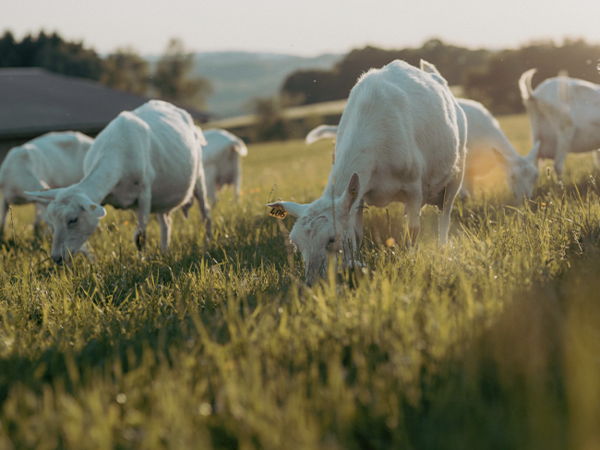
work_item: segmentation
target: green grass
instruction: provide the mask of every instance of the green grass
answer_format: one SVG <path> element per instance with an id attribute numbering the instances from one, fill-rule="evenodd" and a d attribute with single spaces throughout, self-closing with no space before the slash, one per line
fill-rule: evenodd
<path id="1" fill-rule="evenodd" d="M 72 269 L 54 267 L 49 260 L 50 238 L 33 238 L 31 207 L 16 208 L 0 252 L 0 449 L 188 449 L 192 448 L 239 449 L 458 449 L 592 449 L 600 447 L 600 244 L 598 187 L 590 176 L 597 177 L 590 155 L 569 155 L 564 184 L 542 172 L 536 201 L 521 206 L 510 199 L 502 174 L 492 174 L 472 200 L 455 202 L 449 246 L 436 246 L 437 212 L 429 206 L 423 210 L 421 239 L 413 250 L 383 245 L 389 236 L 400 242 L 404 221 L 401 205 L 366 210 L 363 255 L 367 267 L 359 273 L 332 273 L 311 289 L 302 284 L 303 267 L 299 255 L 288 255 L 276 220 L 266 216 L 265 202 L 279 197 L 307 203 L 320 195 L 329 173 L 332 143 L 326 141 L 307 148 L 301 141 L 250 146 L 244 165 L 244 195 L 236 206 L 230 190 L 221 193 L 219 204 L 213 209 L 214 239 L 207 245 L 196 208 L 188 221 L 176 213 L 171 251 L 163 255 L 158 249 L 158 225 L 150 223 L 148 250 L 140 259 L 132 242 L 134 213 L 111 210 L 89 242 L 94 261 L 78 257 Z M 507 134 L 521 153 L 529 151 L 528 124 L 524 115 L 501 120 Z M 283 221 L 290 230 L 293 219 Z"/>

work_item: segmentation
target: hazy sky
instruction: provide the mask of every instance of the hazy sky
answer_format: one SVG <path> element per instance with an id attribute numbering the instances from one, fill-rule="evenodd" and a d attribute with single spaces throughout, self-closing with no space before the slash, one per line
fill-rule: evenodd
<path id="1" fill-rule="evenodd" d="M 471 47 L 503 48 L 514 47 L 535 39 L 582 37 L 591 42 L 600 43 L 600 0 L 506 0 L 493 2 L 482 0 L 422 0 L 416 1 L 376 0 L 96 0 L 0 0 L 0 31 L 10 30 L 20 39 L 28 32 L 57 31 L 69 40 L 81 40 L 101 53 L 109 53 L 118 47 L 131 46 L 142 54 L 160 54 L 170 37 L 181 37 L 188 49 L 195 51 L 245 50 L 313 55 L 326 52 L 342 52 L 369 44 L 389 48 L 419 45 L 428 38 L 438 37 L 448 42 Z"/>

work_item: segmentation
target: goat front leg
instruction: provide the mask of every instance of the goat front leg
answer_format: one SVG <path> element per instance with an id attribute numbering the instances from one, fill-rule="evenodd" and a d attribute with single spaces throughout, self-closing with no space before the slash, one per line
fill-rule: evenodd
<path id="1" fill-rule="evenodd" d="M 464 179 L 460 191 L 460 198 L 464 200 L 473 196 L 474 192 L 474 175 L 471 173 L 465 173 Z"/>
<path id="2" fill-rule="evenodd" d="M 357 210 L 357 213 L 355 221 L 355 230 L 357 241 L 357 251 L 361 247 L 364 236 L 363 227 L 363 218 L 364 204 L 364 200 L 361 200 Z"/>
<path id="3" fill-rule="evenodd" d="M 558 179 L 562 179 L 563 175 L 563 170 L 566 159 L 570 146 L 570 139 L 568 142 L 565 137 L 564 142 L 560 143 L 561 140 L 559 138 L 559 144 L 556 151 L 554 162 L 554 168 Z"/>
<path id="4" fill-rule="evenodd" d="M 137 217 L 137 228 L 134 237 L 134 242 L 135 242 L 139 252 L 141 252 L 145 249 L 146 237 L 146 229 L 148 224 L 151 207 L 151 192 L 149 187 L 143 190 L 138 198 L 138 207 L 136 215 Z"/>
<path id="5" fill-rule="evenodd" d="M 195 185 L 194 190 L 194 196 L 198 203 L 201 214 L 205 222 L 206 238 L 210 240 L 212 237 L 212 224 L 210 214 L 210 207 L 208 203 L 207 196 L 207 191 L 205 179 L 204 170 L 200 169 Z"/>
<path id="6" fill-rule="evenodd" d="M 409 247 L 415 243 L 420 229 L 420 216 L 422 204 L 422 192 L 420 187 L 416 187 L 411 193 L 407 193 L 407 200 L 405 206 L 405 213 L 408 217 L 408 232 L 405 241 L 406 246 Z"/>
<path id="7" fill-rule="evenodd" d="M 6 216 L 9 208 L 8 204 L 4 198 L 3 198 L 1 199 L 0 200 L 0 237 L 2 237 L 4 233 L 5 224 L 6 220 Z"/>
<path id="8" fill-rule="evenodd" d="M 203 194 L 198 193 L 196 196 L 196 191 L 200 188 L 198 185 L 200 178 L 204 179 L 204 189 L 205 195 L 208 199 L 211 206 L 215 206 L 217 200 L 216 193 L 218 188 L 217 183 L 217 177 L 216 170 L 214 167 L 210 167 L 204 171 L 204 175 L 201 178 L 200 173 L 196 182 L 195 191 L 195 196 L 198 200 L 199 204 L 201 203 L 200 198 Z M 200 206 L 201 210 L 203 208 Z"/>
<path id="9" fill-rule="evenodd" d="M 558 127 L 557 138 L 557 144 L 554 162 L 554 167 L 558 178 L 561 179 L 563 174 L 563 169 L 567 154 L 568 154 L 571 149 L 572 143 L 575 133 L 575 127 L 569 117 Z"/>
<path id="10" fill-rule="evenodd" d="M 441 205 L 442 206 L 438 224 L 439 232 L 439 241 L 440 245 L 446 244 L 450 226 L 452 205 L 461 185 L 461 181 L 459 175 L 449 181 L 444 191 L 443 199 Z"/>
<path id="11" fill-rule="evenodd" d="M 82 253 L 88 260 L 88 261 L 92 262 L 94 261 L 94 257 L 90 252 L 85 243 L 80 247 L 79 252 Z"/>
<path id="12" fill-rule="evenodd" d="M 34 228 L 34 232 L 37 236 L 38 235 L 40 234 L 41 226 L 42 219 L 44 218 L 46 209 L 47 209 L 47 205 L 37 202 L 35 204 L 35 213 Z"/>
<path id="13" fill-rule="evenodd" d="M 235 199 L 239 204 L 239 200 L 241 193 L 242 178 L 241 161 L 241 157 L 237 156 L 237 161 L 236 168 L 234 176 L 234 183 Z"/>

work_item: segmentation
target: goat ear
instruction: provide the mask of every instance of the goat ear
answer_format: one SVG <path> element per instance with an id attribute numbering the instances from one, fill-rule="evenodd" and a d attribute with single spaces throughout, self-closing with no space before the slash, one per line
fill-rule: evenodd
<path id="1" fill-rule="evenodd" d="M 276 202 L 265 205 L 276 210 L 282 210 L 286 213 L 288 213 L 297 218 L 303 215 L 304 211 L 308 205 L 304 205 L 293 202 Z M 281 218 L 285 217 L 284 213 Z M 280 217 L 278 214 L 276 217 Z"/>
<path id="2" fill-rule="evenodd" d="M 420 66 L 421 70 L 430 74 L 431 74 L 434 79 L 439 83 L 444 86 L 448 85 L 447 81 L 440 73 L 434 65 L 424 60 L 420 60 Z"/>
<path id="3" fill-rule="evenodd" d="M 37 191 L 33 192 L 27 191 L 23 192 L 34 201 L 41 203 L 47 204 L 54 200 L 58 194 L 62 189 L 47 189 L 49 190 Z"/>
<path id="4" fill-rule="evenodd" d="M 102 218 L 106 216 L 106 211 L 102 206 L 98 204 L 93 202 L 90 199 L 90 202 L 86 204 L 85 209 L 93 215 L 98 218 Z"/>
<path id="5" fill-rule="evenodd" d="M 359 176 L 356 172 L 352 176 L 347 188 L 343 196 L 343 200 L 342 204 L 343 210 L 346 214 L 349 213 L 352 207 L 355 203 L 357 201 L 360 189 L 360 183 Z"/>
<path id="6" fill-rule="evenodd" d="M 540 140 L 536 141 L 534 146 L 526 158 L 531 162 L 535 164 L 537 161 L 539 155 L 540 141 L 538 141 Z"/>
<path id="7" fill-rule="evenodd" d="M 441 75 L 434 65 L 422 59 L 420 61 L 420 67 L 423 71 L 434 74 Z"/>
<path id="8" fill-rule="evenodd" d="M 506 156 L 494 148 L 492 148 L 492 152 L 497 163 L 505 167 L 508 163 Z"/>

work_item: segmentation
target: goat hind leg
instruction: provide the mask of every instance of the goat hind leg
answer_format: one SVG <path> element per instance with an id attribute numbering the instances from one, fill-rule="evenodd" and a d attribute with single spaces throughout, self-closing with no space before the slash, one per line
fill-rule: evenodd
<path id="1" fill-rule="evenodd" d="M 205 222 L 206 236 L 208 239 L 212 239 L 212 224 L 210 214 L 210 208 L 207 197 L 205 180 L 204 177 L 204 171 L 201 171 L 196 181 L 194 189 L 194 196 L 198 203 L 200 211 Z"/>
<path id="2" fill-rule="evenodd" d="M 158 219 L 160 227 L 161 237 L 161 251 L 166 252 L 170 244 L 171 231 L 172 219 L 169 212 L 164 214 L 158 214 Z"/>

